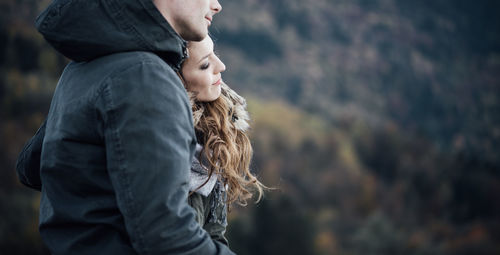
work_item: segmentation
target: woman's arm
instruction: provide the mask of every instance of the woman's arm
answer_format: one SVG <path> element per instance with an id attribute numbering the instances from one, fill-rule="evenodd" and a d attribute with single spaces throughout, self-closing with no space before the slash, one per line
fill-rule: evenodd
<path id="1" fill-rule="evenodd" d="M 196 211 L 196 220 L 210 236 L 214 240 L 221 242 L 228 246 L 228 242 L 224 235 L 226 230 L 227 222 L 226 216 L 227 212 L 226 206 L 223 204 L 219 204 L 215 206 L 215 210 L 211 210 L 211 202 L 215 195 L 213 189 L 212 192 L 207 196 L 195 192 L 189 196 L 188 201 L 189 205 Z M 214 218 L 214 214 L 216 215 Z"/>
<path id="2" fill-rule="evenodd" d="M 227 226 L 227 203 L 226 205 L 227 196 L 226 191 L 223 187 L 219 180 L 210 194 L 207 200 L 206 211 L 205 215 L 206 219 L 203 228 L 208 232 L 212 239 L 223 243 L 228 246 L 228 241 L 225 235 L 226 230 Z"/>

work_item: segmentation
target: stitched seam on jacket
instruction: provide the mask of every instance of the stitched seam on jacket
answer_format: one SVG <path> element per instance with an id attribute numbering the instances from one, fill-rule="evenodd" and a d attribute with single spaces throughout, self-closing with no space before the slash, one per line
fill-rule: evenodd
<path id="1" fill-rule="evenodd" d="M 130 181 L 126 173 L 125 157 L 119 133 L 116 127 L 115 118 L 117 117 L 112 113 L 115 106 L 111 94 L 111 90 L 109 86 L 112 82 L 110 77 L 113 75 L 109 75 L 106 83 L 105 81 L 103 90 L 104 100 L 106 110 L 110 110 L 108 118 L 109 127 L 113 144 L 112 150 L 117 154 L 118 166 L 117 173 L 119 180 L 122 184 L 125 195 L 124 200 L 126 205 L 125 209 L 130 216 L 135 216 L 136 212 L 135 207 L 133 203 L 134 199 L 131 190 L 127 187 L 130 187 Z M 140 250 L 139 252 L 145 254 L 145 247 L 143 234 L 139 225 L 135 220 L 131 220 L 131 222 L 133 229 L 137 234 L 137 245 Z M 136 67 L 144 64 L 144 62 L 140 62 L 123 69 L 119 72 L 115 72 L 114 75 L 118 75 Z"/>
<path id="2" fill-rule="evenodd" d="M 98 92 L 92 100 L 97 100 L 100 95 L 100 92 L 103 91 L 108 84 L 107 83 L 114 78 L 120 76 L 120 74 L 124 73 L 131 69 L 141 65 L 147 65 L 151 64 L 156 65 L 164 65 L 171 69 L 171 67 L 158 56 L 152 52 L 143 50 L 141 51 L 133 51 L 125 53 L 126 52 L 114 53 L 117 54 L 137 54 L 136 58 L 139 59 L 133 63 L 111 72 L 107 75 L 102 78 L 102 82 L 99 83 L 101 87 L 95 91 Z M 154 56 L 158 60 L 153 59 L 148 55 Z"/>
<path id="3" fill-rule="evenodd" d="M 157 55 L 153 54 L 160 61 L 158 62 L 145 55 L 146 51 L 144 54 L 139 54 L 139 60 L 135 63 L 122 68 L 111 73 L 104 78 L 101 84 L 101 88 L 97 89 L 97 92 L 101 91 L 104 105 L 104 110 L 109 113 L 108 116 L 108 126 L 105 122 L 104 130 L 109 129 L 111 134 L 111 138 L 114 145 L 112 148 L 113 152 L 117 153 L 118 157 L 118 171 L 119 180 L 126 184 L 124 190 L 127 196 L 125 197 L 126 209 L 129 215 L 136 215 L 137 210 L 131 201 L 134 201 L 131 191 L 128 189 L 130 181 L 128 177 L 124 172 L 125 166 L 125 157 L 121 142 L 120 135 L 116 129 L 114 110 L 115 106 L 111 96 L 111 91 L 110 86 L 114 77 L 120 77 L 121 74 L 139 66 L 152 65 L 158 65 L 156 66 L 164 65 L 168 68 L 172 68 L 160 59 Z M 144 240 L 144 236 L 140 225 L 138 225 L 136 221 L 132 221 L 132 226 L 137 235 L 137 244 L 140 254 L 148 254 Z M 94 98 L 97 100 L 98 97 Z"/>

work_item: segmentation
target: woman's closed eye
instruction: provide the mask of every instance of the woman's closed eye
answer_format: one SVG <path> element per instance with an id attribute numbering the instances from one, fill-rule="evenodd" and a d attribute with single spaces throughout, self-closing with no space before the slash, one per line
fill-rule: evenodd
<path id="1" fill-rule="evenodd" d="M 205 70 L 208 69 L 209 65 L 210 67 L 210 64 L 207 60 L 207 62 L 203 63 L 200 67 L 201 70 Z"/>

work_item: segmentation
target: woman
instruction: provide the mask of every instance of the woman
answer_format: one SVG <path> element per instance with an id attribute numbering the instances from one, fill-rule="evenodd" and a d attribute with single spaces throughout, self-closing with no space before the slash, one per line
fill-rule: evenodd
<path id="1" fill-rule="evenodd" d="M 197 151 L 191 170 L 189 203 L 197 211 L 197 220 L 204 229 L 215 239 L 227 244 L 224 234 L 227 223 L 227 206 L 235 202 L 246 206 L 246 200 L 252 196 L 251 191 L 256 191 L 260 200 L 264 186 L 248 171 L 252 154 L 252 148 L 246 132 L 248 128 L 248 115 L 245 109 L 246 105 L 245 100 L 223 83 L 220 74 L 225 70 L 225 66 L 213 51 L 213 42 L 209 36 L 200 42 L 190 42 L 188 48 L 190 57 L 183 64 L 179 75 L 183 81 L 191 97 L 194 124 L 198 140 Z"/>
<path id="2" fill-rule="evenodd" d="M 183 64 L 179 75 L 190 95 L 193 112 L 193 118 L 198 140 L 197 152 L 191 166 L 189 204 L 195 209 L 197 220 L 212 238 L 228 244 L 224 235 L 227 224 L 227 206 L 235 202 L 244 205 L 247 199 L 252 196 L 251 191 L 257 191 L 258 201 L 261 197 L 264 186 L 250 173 L 249 168 L 252 152 L 252 148 L 246 133 L 248 126 L 248 115 L 245 109 L 246 101 L 221 81 L 221 72 L 225 71 L 225 66 L 213 52 L 213 42 L 209 36 L 202 41 L 189 43 L 188 48 L 190 56 Z M 41 149 L 45 130 L 45 122 L 22 151 L 18 161 L 17 168 L 18 176 L 22 183 L 32 188 L 40 190 L 42 185 L 40 180 L 39 165 Z"/>

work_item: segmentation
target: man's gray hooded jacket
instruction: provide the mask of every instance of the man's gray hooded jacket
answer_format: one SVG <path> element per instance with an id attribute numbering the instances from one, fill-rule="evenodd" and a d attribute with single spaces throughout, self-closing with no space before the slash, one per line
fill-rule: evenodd
<path id="1" fill-rule="evenodd" d="M 56 0 L 37 18 L 36 27 L 54 48 L 73 61 L 65 68 L 55 91 L 47 120 L 40 161 L 41 188 L 40 221 L 39 229 L 43 240 L 53 254 L 232 254 L 227 247 L 211 239 L 196 221 L 194 212 L 187 203 L 188 176 L 196 142 L 189 103 L 185 90 L 175 72 L 186 56 L 185 43 L 174 31 L 150 0 Z M 21 157 L 19 163 L 25 163 Z"/>

